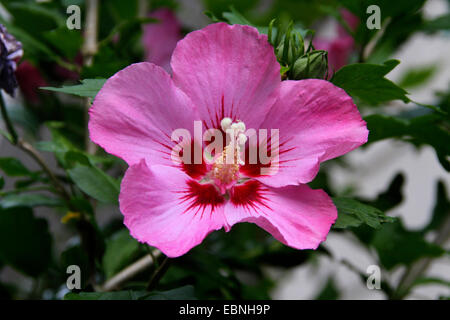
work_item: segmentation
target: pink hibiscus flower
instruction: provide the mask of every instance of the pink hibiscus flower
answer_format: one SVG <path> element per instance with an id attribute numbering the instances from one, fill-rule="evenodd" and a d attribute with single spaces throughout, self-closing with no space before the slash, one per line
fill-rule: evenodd
<path id="1" fill-rule="evenodd" d="M 328 53 L 329 72 L 330 76 L 335 72 L 347 64 L 355 47 L 355 43 L 353 37 L 349 34 L 345 28 L 339 25 L 337 29 L 337 36 L 330 39 L 317 37 L 313 41 L 315 48 L 321 50 L 326 50 Z M 355 31 L 359 24 L 359 18 L 354 15 L 348 10 L 342 9 L 341 12 L 342 17 L 352 31 Z"/>
<path id="2" fill-rule="evenodd" d="M 142 42 L 145 50 L 146 57 L 146 61 L 154 63 L 162 67 L 167 71 L 170 72 L 170 61 L 172 53 L 181 37 L 180 25 L 177 18 L 171 10 L 164 8 L 154 11 L 148 16 L 160 20 L 157 22 L 148 24 L 144 26 Z"/>
<path id="3" fill-rule="evenodd" d="M 227 231 L 235 224 L 241 222 L 255 223 L 286 245 L 299 249 L 315 249 L 326 237 L 337 216 L 336 208 L 328 195 L 323 190 L 313 190 L 306 185 L 317 175 L 320 163 L 351 151 L 367 141 L 368 130 L 352 100 L 343 90 L 324 80 L 280 81 L 280 68 L 271 45 L 254 27 L 218 23 L 190 33 L 178 43 L 171 60 L 172 77 L 160 67 L 146 62 L 131 65 L 110 78 L 97 95 L 90 111 L 89 127 L 91 139 L 109 152 L 125 160 L 129 167 L 122 181 L 119 201 L 125 224 L 134 238 L 158 248 L 171 258 L 182 255 L 201 242 L 210 232 L 223 228 Z M 174 148 L 180 141 L 172 141 L 172 133 L 182 127 L 195 137 L 194 121 L 201 121 L 202 128 L 238 133 L 236 140 L 231 139 L 222 152 L 214 153 L 212 161 L 190 162 L 186 161 L 173 162 Z M 269 148 L 269 139 L 255 139 L 242 135 L 247 129 L 278 129 L 278 152 L 271 152 L 269 163 L 250 161 L 248 150 Z M 190 149 L 201 145 L 205 151 L 209 145 L 193 138 L 187 142 Z M 232 163 L 223 161 L 224 154 L 232 154 Z M 272 172 L 261 170 L 273 167 L 278 168 Z M 177 156 L 183 157 L 184 148 Z"/>

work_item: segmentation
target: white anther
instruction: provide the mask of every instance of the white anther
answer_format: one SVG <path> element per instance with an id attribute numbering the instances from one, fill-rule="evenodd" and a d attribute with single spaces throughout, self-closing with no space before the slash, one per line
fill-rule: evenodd
<path id="1" fill-rule="evenodd" d="M 246 127 L 244 123 L 242 122 L 236 122 L 238 123 L 234 123 L 231 125 L 231 129 L 235 130 L 240 133 L 243 132 L 245 132 Z"/>
<path id="2" fill-rule="evenodd" d="M 245 134 L 241 133 L 238 135 L 238 139 L 237 139 L 240 146 L 242 146 L 246 143 L 247 139 L 247 136 Z"/>
<path id="3" fill-rule="evenodd" d="M 227 128 L 228 130 L 232 124 L 232 119 L 227 117 L 226 117 L 221 120 L 221 126 L 222 130 L 226 132 Z"/>

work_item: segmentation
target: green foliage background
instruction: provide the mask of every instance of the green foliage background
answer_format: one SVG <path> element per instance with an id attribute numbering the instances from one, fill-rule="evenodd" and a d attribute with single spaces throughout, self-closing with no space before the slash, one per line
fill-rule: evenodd
<path id="1" fill-rule="evenodd" d="M 0 159 L 0 272 L 8 267 L 14 269 L 32 282 L 32 288 L 24 288 L 17 280 L 1 278 L 0 291 L 1 299 L 191 299 L 269 299 L 276 283 L 267 273 L 267 266 L 284 271 L 305 264 L 314 265 L 320 256 L 336 258 L 321 245 L 317 251 L 299 251 L 286 247 L 255 226 L 248 224 L 237 225 L 228 235 L 223 231 L 212 233 L 203 243 L 184 256 L 172 260 L 168 268 L 154 250 L 139 243 L 130 237 L 119 216 L 105 224 L 98 223 L 98 211 L 116 211 L 120 180 L 126 167 L 122 161 L 100 150 L 94 154 L 87 152 L 85 102 L 92 100 L 106 79 L 129 64 L 143 60 L 143 52 L 140 42 L 142 24 L 153 22 L 138 17 L 138 1 L 109 0 L 101 2 L 99 14 L 99 48 L 92 65 L 80 64 L 77 59 L 82 51 L 83 37 L 81 32 L 68 30 L 66 26 L 66 6 L 77 3 L 85 13 L 85 1 L 58 0 L 39 4 L 31 0 L 10 0 L 1 2 L 13 19 L 0 18 L 0 22 L 24 44 L 25 59 L 39 68 L 50 87 L 40 91 L 38 105 L 25 100 L 22 105 L 6 106 L 13 123 L 33 150 L 56 163 L 55 177 L 60 185 L 56 185 L 45 169 L 32 169 L 17 158 L 2 152 Z M 274 1 L 263 11 L 259 10 L 260 0 L 202 0 L 202 4 L 211 20 L 254 25 L 267 34 L 272 19 L 283 22 L 293 21 L 293 28 L 308 40 L 322 19 L 330 16 L 342 22 L 339 9 L 345 7 L 365 22 L 367 5 L 377 4 L 381 7 L 383 31 L 381 36 L 361 23 L 353 35 L 357 50 L 354 61 L 336 72 L 330 80 L 353 97 L 362 113 L 370 131 L 368 146 L 385 139 L 396 139 L 420 148 L 425 145 L 432 146 L 443 169 L 450 172 L 450 91 L 436 93 L 434 105 L 424 105 L 409 98 L 407 89 L 421 86 L 435 73 L 433 67 L 418 66 L 408 72 L 400 83 L 394 83 L 385 77 L 401 62 L 391 59 L 394 52 L 415 34 L 441 34 L 449 39 L 450 16 L 448 12 L 433 20 L 424 19 L 422 8 L 426 0 L 346 0 L 340 1 L 282 0 Z M 420 259 L 433 259 L 448 255 L 443 246 L 448 237 L 450 206 L 448 191 L 442 181 L 436 181 L 436 198 L 431 222 L 421 230 L 408 231 L 401 219 L 389 216 L 389 211 L 402 203 L 403 174 L 399 173 L 386 183 L 386 189 L 373 199 L 362 199 L 354 196 L 351 187 L 346 194 L 333 189 L 329 182 L 329 167 L 346 165 L 345 158 L 329 161 L 310 186 L 324 189 L 331 195 L 340 215 L 331 232 L 349 234 L 375 258 L 385 274 L 400 270 L 405 278 Z M 448 290 L 449 284 L 446 279 L 425 278 L 419 273 L 412 281 L 396 283 L 383 281 L 382 289 L 387 299 L 405 299 L 415 286 L 437 284 Z M 101 286 L 131 264 L 151 255 L 157 261 L 110 291 Z M 66 293 L 66 267 L 73 264 L 80 266 L 82 273 L 82 289 Z M 43 210 L 66 222 L 62 239 L 36 211 Z M 318 288 L 317 299 L 338 299 L 340 295 L 334 279 L 330 278 L 324 288 Z M 386 112 L 392 101 L 413 106 L 413 111 L 401 113 Z M 162 6 L 178 9 L 179 2 L 158 0 L 149 2 L 151 8 Z M 76 73 L 78 80 L 62 80 L 57 70 L 62 69 Z M 16 142 L 8 132 L 2 132 L 4 138 L 27 153 L 27 146 Z M 149 279 L 162 270 L 166 273 L 156 284 L 148 288 Z M 341 260 L 354 271 L 365 284 L 368 274 Z M 43 126 L 51 134 L 44 140 L 38 133 Z M 280 61 L 288 71 L 293 61 Z M 367 55 L 365 50 L 370 43 L 372 48 Z M 447 232 L 447 238 L 439 238 L 442 232 Z M 113 41 L 115 34 L 120 34 L 119 41 Z"/>

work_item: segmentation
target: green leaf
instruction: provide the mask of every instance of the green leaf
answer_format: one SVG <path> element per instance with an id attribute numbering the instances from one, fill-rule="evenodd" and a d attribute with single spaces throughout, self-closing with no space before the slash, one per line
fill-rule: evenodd
<path id="1" fill-rule="evenodd" d="M 446 30 L 450 29 L 450 13 L 443 15 L 432 20 L 426 21 L 423 25 L 423 30 L 432 32 L 442 30 Z"/>
<path id="2" fill-rule="evenodd" d="M 411 69 L 410 69 L 404 74 L 399 82 L 399 86 L 403 88 L 411 88 L 419 86 L 425 84 L 435 74 L 438 69 L 438 65 L 430 65 L 426 66 L 423 66 Z"/>
<path id="3" fill-rule="evenodd" d="M 119 182 L 108 175 L 97 167 L 91 164 L 88 158 L 81 153 L 71 151 L 66 154 L 66 161 L 72 163 L 71 168 L 67 169 L 67 172 L 76 185 L 84 192 L 90 196 L 102 202 L 116 204 L 118 200 L 119 190 Z"/>
<path id="4" fill-rule="evenodd" d="M 384 225 L 382 229 L 375 233 L 374 237 L 371 242 L 377 251 L 379 256 L 380 261 L 387 270 L 390 270 L 399 265 L 404 265 L 408 266 L 420 259 L 426 257 L 438 257 L 445 253 L 445 250 L 434 244 L 427 242 L 424 238 L 422 232 L 409 231 L 404 228 L 400 220 L 398 220 L 394 223 Z"/>
<path id="5" fill-rule="evenodd" d="M 222 14 L 225 19 L 231 24 L 235 24 L 248 25 L 252 26 L 252 23 L 249 21 L 232 6 L 230 8 L 231 12 L 225 12 Z"/>
<path id="6" fill-rule="evenodd" d="M 427 285 L 436 285 L 436 284 L 445 286 L 450 288 L 450 281 L 445 280 L 443 279 L 426 277 L 422 277 L 415 280 L 411 287 L 412 288 L 413 287 Z"/>
<path id="7" fill-rule="evenodd" d="M 29 133 L 33 135 L 38 131 L 39 125 L 39 121 L 35 114 L 29 109 L 20 104 L 14 103 L 16 104 L 11 104 L 6 107 L 9 116 L 12 122 L 19 125 Z"/>
<path id="8" fill-rule="evenodd" d="M 434 206 L 432 218 L 430 222 L 422 231 L 426 232 L 433 230 L 436 230 L 444 223 L 446 219 L 449 219 L 450 213 L 450 201 L 446 187 L 443 181 L 438 181 L 437 185 L 435 206 Z"/>
<path id="9" fill-rule="evenodd" d="M 450 131 L 447 127 L 448 125 L 439 114 L 428 114 L 426 115 L 417 117 L 410 119 L 404 119 L 392 116 L 376 115 L 372 115 L 365 117 L 370 134 L 368 143 L 372 143 L 378 141 L 389 138 L 395 138 L 410 142 L 417 146 L 425 144 L 431 145 L 435 150 L 439 160 L 443 167 L 450 172 L 450 162 L 449 158 L 450 154 Z"/>
<path id="10" fill-rule="evenodd" d="M 52 141 L 41 141 L 36 143 L 35 147 L 39 150 L 47 152 L 53 152 L 59 164 L 64 168 L 68 167 L 65 157 L 67 152 L 78 149 L 62 132 L 66 127 L 64 123 L 58 122 L 47 122 L 46 124 L 51 133 Z"/>
<path id="11" fill-rule="evenodd" d="M 67 163 L 65 158 L 67 153 L 71 151 L 81 154 L 88 158 L 93 165 L 97 164 L 101 164 L 110 165 L 116 161 L 121 161 L 115 157 L 110 155 L 102 156 L 93 155 L 83 151 L 76 146 L 66 136 L 62 130 L 66 128 L 66 124 L 59 122 L 47 122 L 47 125 L 51 133 L 52 137 L 52 141 L 40 141 L 35 144 L 35 148 L 42 151 L 55 153 L 56 158 L 63 168 L 68 168 L 69 164 Z"/>
<path id="12" fill-rule="evenodd" d="M 33 22 L 37 21 L 37 23 L 43 23 L 43 19 L 46 23 L 41 27 L 48 26 L 65 26 L 65 18 L 58 10 L 54 9 L 50 9 L 43 5 L 31 2 L 25 3 L 16 2 L 12 2 L 9 8 L 16 16 L 21 18 L 19 19 L 15 18 L 20 21 L 15 21 L 18 25 L 22 25 L 21 22 L 28 24 L 30 28 L 29 29 L 33 29 Z"/>
<path id="13" fill-rule="evenodd" d="M 139 300 L 196 300 L 195 294 L 194 287 L 190 285 L 187 285 L 182 287 L 170 290 L 164 291 L 155 291 L 150 293 L 149 295 L 139 298 Z"/>
<path id="14" fill-rule="evenodd" d="M 139 244 L 135 239 L 131 237 L 127 229 L 123 229 L 115 234 L 112 239 L 106 242 L 106 249 L 103 258 L 103 266 L 106 278 L 110 278 L 137 258 L 140 252 L 140 248 Z"/>
<path id="15" fill-rule="evenodd" d="M 32 172 L 25 167 L 18 159 L 10 157 L 5 157 L 7 158 L 0 158 L 0 169 L 7 175 L 13 177 L 28 176 L 32 176 L 34 172 Z"/>
<path id="16" fill-rule="evenodd" d="M 103 292 L 87 292 L 73 293 L 69 293 L 64 296 L 64 300 L 136 300 L 141 297 L 147 294 L 142 291 L 133 291 L 129 290 L 127 291 Z"/>
<path id="17" fill-rule="evenodd" d="M 330 277 L 321 291 L 315 299 L 316 300 L 335 300 L 339 299 L 339 292 L 337 288 L 334 280 Z"/>
<path id="18" fill-rule="evenodd" d="M 53 153 L 67 152 L 69 149 L 65 146 L 55 141 L 39 141 L 34 145 L 36 149 L 46 152 L 55 152 Z"/>
<path id="19" fill-rule="evenodd" d="M 399 173 L 394 176 L 387 189 L 387 190 L 379 194 L 376 199 L 368 202 L 368 204 L 384 212 L 385 212 L 397 206 L 403 201 L 402 188 L 404 184 L 405 179 L 403 174 Z"/>
<path id="20" fill-rule="evenodd" d="M 35 207 L 42 206 L 51 207 L 58 206 L 62 206 L 65 204 L 60 199 L 40 194 L 34 193 L 22 193 L 20 194 L 11 194 L 4 197 L 0 200 L 0 207 L 5 208 L 3 209 L 19 206 Z"/>
<path id="21" fill-rule="evenodd" d="M 375 105 L 388 101 L 400 99 L 406 103 L 410 100 L 406 96 L 407 92 L 386 78 L 385 75 L 395 68 L 400 62 L 396 60 L 390 60 L 381 65 L 362 63 L 353 64 L 345 66 L 337 71 L 332 80 L 333 83 L 344 90 L 353 97 L 357 97 L 368 104 Z"/>
<path id="22" fill-rule="evenodd" d="M 130 290 L 126 291 L 104 292 L 89 292 L 73 293 L 69 293 L 65 295 L 64 300 L 192 300 L 196 299 L 194 293 L 194 288 L 189 285 L 179 288 L 166 291 L 156 291 L 152 292 L 140 291 L 132 291 Z"/>
<path id="23" fill-rule="evenodd" d="M 46 220 L 39 218 L 35 218 L 31 209 L 24 207 L 15 207 L 7 209 L 0 209 L 0 260 L 20 271 L 26 274 L 34 277 L 39 275 L 47 269 L 50 263 L 51 257 L 51 248 L 52 240 L 48 228 Z"/>
<path id="24" fill-rule="evenodd" d="M 51 30 L 43 33 L 42 36 L 58 51 L 65 57 L 70 59 L 74 59 L 79 52 L 83 42 L 83 37 L 82 39 L 81 33 L 70 30 L 65 25 L 61 27 L 53 30 Z"/>
<path id="25" fill-rule="evenodd" d="M 368 205 L 362 203 L 353 199 L 345 198 L 333 198 L 333 201 L 336 206 L 338 210 L 338 217 L 333 227 L 339 229 L 343 228 L 356 227 L 365 224 L 371 227 L 376 229 L 380 228 L 382 223 L 391 223 L 395 221 L 395 218 L 386 216 L 383 212 L 378 209 Z"/>
<path id="26" fill-rule="evenodd" d="M 106 79 L 85 79 L 81 80 L 81 84 L 77 85 L 69 86 L 64 86 L 60 88 L 52 87 L 41 87 L 41 89 L 59 92 L 61 92 L 78 96 L 85 97 L 95 98 L 96 95 L 100 90 L 106 81 Z"/>
<path id="27" fill-rule="evenodd" d="M 20 40 L 23 45 L 24 52 L 26 56 L 34 57 L 39 56 L 48 60 L 58 60 L 57 55 L 47 46 L 42 42 L 36 39 L 25 31 L 13 25 L 2 19 L 0 20 L 6 27 L 10 33 Z"/>
<path id="28" fill-rule="evenodd" d="M 5 181 L 3 176 L 0 176 L 0 190 L 4 187 Z"/>
<path id="29" fill-rule="evenodd" d="M 342 0 L 338 2 L 348 9 L 358 17 L 361 22 L 354 33 L 355 40 L 364 48 L 370 43 L 375 45 L 368 58 L 373 61 L 380 62 L 391 56 L 399 46 L 403 44 L 414 32 L 420 28 L 422 21 L 422 13 L 420 9 L 427 0 L 399 0 L 395 1 L 383 0 Z M 375 5 L 379 6 L 381 13 L 380 19 L 383 30 L 382 34 L 378 29 L 367 29 L 366 22 L 369 17 L 366 9 L 371 5 Z"/>

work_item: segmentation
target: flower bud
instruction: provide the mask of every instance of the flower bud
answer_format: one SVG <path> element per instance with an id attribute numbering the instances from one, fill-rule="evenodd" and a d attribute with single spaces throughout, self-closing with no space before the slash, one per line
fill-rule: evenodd
<path id="1" fill-rule="evenodd" d="M 326 77 L 328 69 L 327 52 L 323 50 L 315 50 L 317 51 L 312 51 L 304 55 L 295 61 L 292 72 L 293 79 L 298 80 L 310 78 L 323 79 Z"/>

